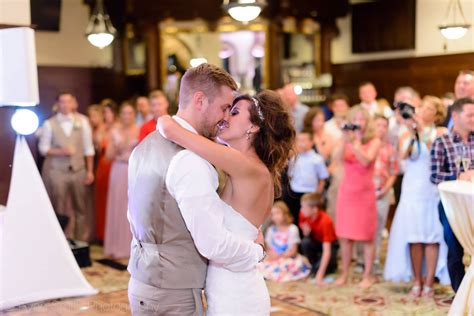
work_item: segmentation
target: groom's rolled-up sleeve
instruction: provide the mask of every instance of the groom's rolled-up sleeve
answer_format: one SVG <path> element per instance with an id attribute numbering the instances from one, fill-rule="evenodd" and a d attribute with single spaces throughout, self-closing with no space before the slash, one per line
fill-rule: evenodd
<path id="1" fill-rule="evenodd" d="M 232 271 L 248 271 L 254 269 L 256 265 L 263 257 L 263 250 L 261 246 L 251 241 L 240 238 L 224 228 L 224 218 L 223 203 L 217 193 L 218 181 L 217 173 L 210 163 L 188 150 L 183 150 L 172 159 L 166 177 L 166 184 L 170 193 L 177 202 L 184 220 L 197 248 L 201 255 L 216 263 L 220 264 Z"/>

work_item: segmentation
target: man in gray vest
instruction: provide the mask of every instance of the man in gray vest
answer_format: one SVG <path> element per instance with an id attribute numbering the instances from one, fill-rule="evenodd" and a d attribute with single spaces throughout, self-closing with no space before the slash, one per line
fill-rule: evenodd
<path id="1" fill-rule="evenodd" d="M 58 112 L 44 123 L 40 136 L 39 145 L 39 151 L 45 158 L 42 170 L 42 177 L 54 209 L 58 214 L 72 215 L 75 220 L 72 224 L 74 230 L 68 237 L 74 239 L 87 241 L 91 239 L 91 221 L 92 215 L 87 201 L 91 198 L 88 186 L 94 182 L 93 165 L 94 151 L 91 128 L 86 117 L 74 114 L 74 96 L 67 92 L 59 94 L 57 98 Z M 71 207 L 74 214 L 67 214 Z"/>
<path id="2" fill-rule="evenodd" d="M 159 132 L 155 131 L 149 135 L 136 147 L 129 160 L 129 210 L 128 215 L 133 235 L 130 259 L 128 269 L 131 275 L 128 292 L 132 315 L 203 315 L 201 294 L 205 284 L 207 265 L 207 259 L 220 264 L 233 271 L 249 271 L 264 257 L 263 247 L 259 244 L 243 240 L 224 229 L 222 203 L 216 191 L 218 186 L 218 175 L 211 164 L 190 151 L 184 149 L 162 137 Z M 218 123 L 228 118 L 228 114 L 237 85 L 229 74 L 215 66 L 204 64 L 187 71 L 181 79 L 179 110 L 175 118 L 179 124 L 190 131 L 210 138 L 216 135 Z"/>

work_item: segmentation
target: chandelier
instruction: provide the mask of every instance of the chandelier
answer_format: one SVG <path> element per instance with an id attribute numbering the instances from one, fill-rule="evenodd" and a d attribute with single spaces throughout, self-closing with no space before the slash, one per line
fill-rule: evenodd
<path id="1" fill-rule="evenodd" d="M 115 36 L 116 30 L 113 26 L 109 16 L 106 12 L 103 4 L 103 0 L 97 0 L 96 5 L 89 21 L 88 25 L 86 29 L 86 35 L 89 42 L 93 45 L 101 49 L 111 44 Z"/>
<path id="2" fill-rule="evenodd" d="M 234 0 L 236 1 L 228 0 L 224 0 L 223 6 L 227 11 L 232 18 L 243 23 L 247 23 L 257 18 L 260 14 L 264 5 L 263 1 L 253 0 Z"/>
<path id="3" fill-rule="evenodd" d="M 467 23 L 466 19 L 465 19 L 461 4 L 460 5 L 460 0 L 450 0 L 447 11 L 445 19 L 445 23 L 439 25 L 439 29 L 442 35 L 447 39 L 459 39 L 463 37 L 467 32 L 471 25 Z M 457 11 L 459 11 L 459 14 L 462 20 L 461 22 L 458 22 L 456 18 L 457 16 Z M 452 17 L 451 22 L 447 22 L 451 15 Z"/>

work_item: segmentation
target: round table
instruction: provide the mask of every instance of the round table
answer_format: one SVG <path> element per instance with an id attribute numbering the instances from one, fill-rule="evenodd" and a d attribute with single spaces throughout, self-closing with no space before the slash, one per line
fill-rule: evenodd
<path id="1" fill-rule="evenodd" d="M 474 315 L 474 183 L 465 181 L 448 181 L 442 183 L 438 186 L 447 218 L 452 229 L 456 237 L 465 250 L 471 257 L 471 263 L 456 294 L 448 315 Z"/>

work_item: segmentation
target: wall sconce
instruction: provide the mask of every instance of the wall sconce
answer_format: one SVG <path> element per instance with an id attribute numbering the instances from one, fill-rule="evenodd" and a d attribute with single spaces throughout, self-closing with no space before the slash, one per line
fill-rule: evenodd
<path id="1" fill-rule="evenodd" d="M 234 0 L 236 1 L 228 0 L 224 0 L 223 6 L 227 11 L 231 17 L 240 22 L 247 23 L 257 18 L 260 14 L 262 10 L 265 5 L 263 1 L 253 0 Z"/>
<path id="2" fill-rule="evenodd" d="M 97 0 L 96 5 L 89 21 L 88 25 L 86 29 L 86 35 L 89 42 L 93 45 L 101 49 L 111 44 L 115 36 L 116 30 L 113 26 L 109 16 L 106 12 L 103 4 L 103 0 Z"/>
<path id="3" fill-rule="evenodd" d="M 446 39 L 459 39 L 463 37 L 467 32 L 471 25 L 467 23 L 466 19 L 465 19 L 461 4 L 460 5 L 460 0 L 450 0 L 447 11 L 445 19 L 445 23 L 439 26 L 439 30 Z M 459 13 L 463 21 L 460 23 L 456 21 L 457 10 L 459 10 Z M 452 22 L 447 22 L 450 16 L 452 14 Z"/>

